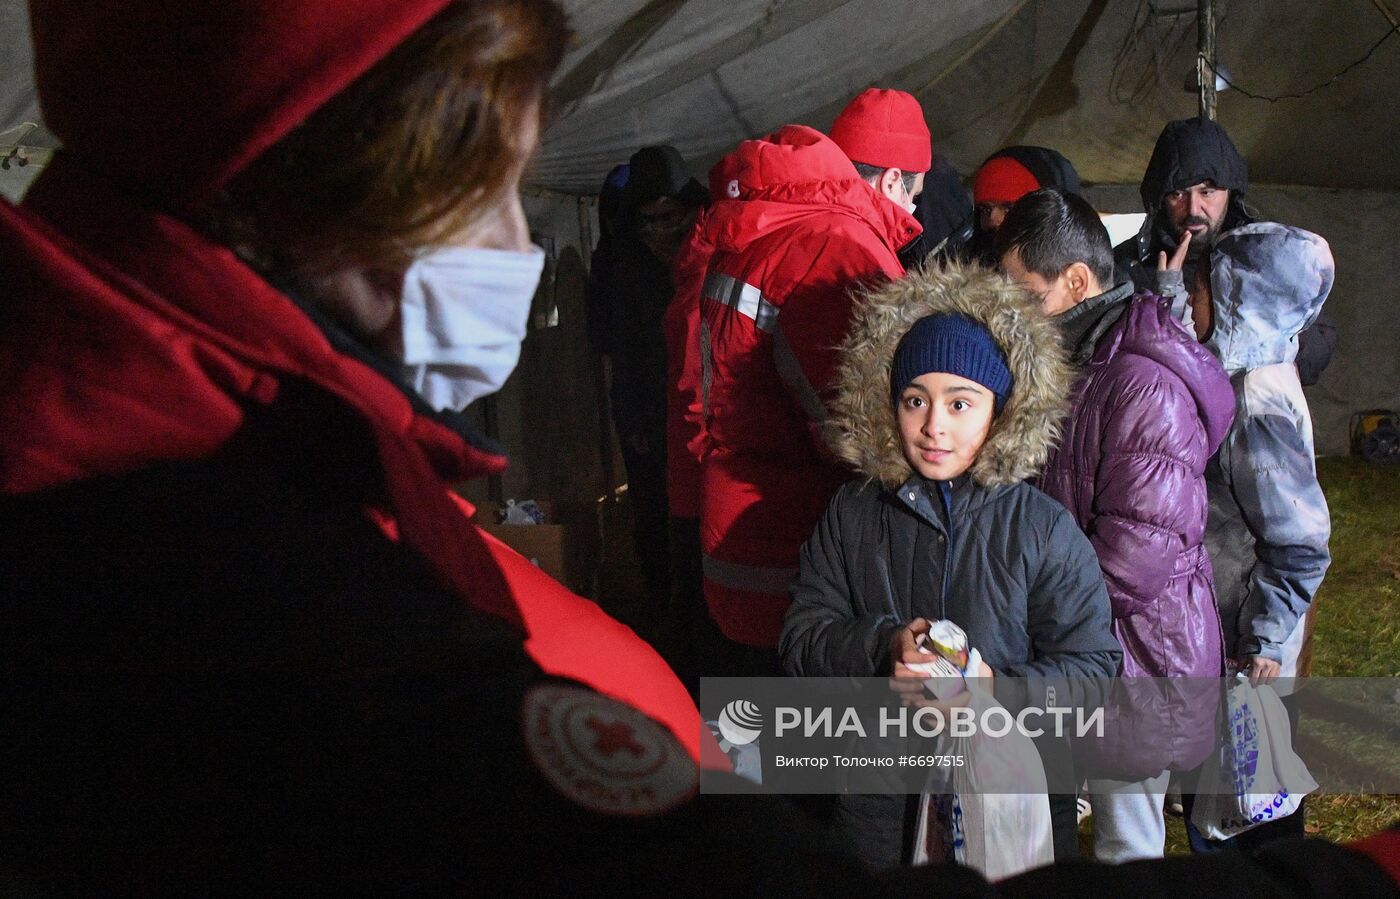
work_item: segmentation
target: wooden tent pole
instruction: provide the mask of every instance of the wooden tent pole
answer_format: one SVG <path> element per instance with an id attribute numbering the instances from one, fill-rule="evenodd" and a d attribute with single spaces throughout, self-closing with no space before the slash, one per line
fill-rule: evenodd
<path id="1" fill-rule="evenodd" d="M 1213 0 L 1198 0 L 1198 51 L 1197 68 L 1199 99 L 1199 116 L 1215 121 L 1217 117 L 1216 109 L 1217 96 L 1215 86 L 1216 79 L 1215 68 L 1216 61 L 1215 46 L 1215 21 L 1213 13 Z"/>

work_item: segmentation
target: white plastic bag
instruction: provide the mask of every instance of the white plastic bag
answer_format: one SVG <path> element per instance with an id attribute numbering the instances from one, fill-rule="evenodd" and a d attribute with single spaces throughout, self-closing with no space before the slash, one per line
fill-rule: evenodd
<path id="1" fill-rule="evenodd" d="M 1238 674 L 1227 690 L 1225 741 L 1210 758 L 1203 770 L 1190 820 L 1207 839 L 1224 840 L 1263 824 L 1295 813 L 1303 796 L 1318 786 L 1294 750 L 1288 716 L 1273 686 L 1251 687 L 1245 674 Z"/>
<path id="2" fill-rule="evenodd" d="M 921 796 L 914 859 L 915 864 L 929 861 L 930 824 L 944 823 L 942 838 L 951 843 L 953 859 L 996 881 L 1053 862 L 1053 841 L 1043 765 L 1032 740 L 1014 729 L 1008 735 L 993 738 L 979 732 L 970 737 L 948 738 L 946 753 L 963 758 L 965 763 L 953 769 L 953 795 L 940 797 Z M 980 721 L 986 709 L 1000 704 L 971 680 L 969 706 Z M 1006 792 L 1013 788 L 1030 792 Z"/>
<path id="3" fill-rule="evenodd" d="M 507 499 L 500 523 L 515 525 L 531 525 L 544 523 L 545 517 L 543 511 L 535 501 L 531 500 L 517 501 L 513 499 Z"/>
<path id="4" fill-rule="evenodd" d="M 704 722 L 721 749 L 729 759 L 735 775 L 759 785 L 763 784 L 762 767 L 762 757 L 758 743 L 754 741 L 740 744 L 731 743 L 726 737 L 718 720 L 708 720 Z"/>

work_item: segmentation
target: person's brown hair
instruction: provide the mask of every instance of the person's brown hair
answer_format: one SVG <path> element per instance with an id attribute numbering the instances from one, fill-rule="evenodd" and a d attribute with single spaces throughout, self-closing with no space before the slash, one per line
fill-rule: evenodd
<path id="1" fill-rule="evenodd" d="M 231 181 L 218 207 L 210 211 L 209 224 L 216 235 L 265 269 L 311 276 L 350 267 L 390 271 L 407 265 L 416 248 L 433 245 L 461 231 L 489 207 L 524 161 L 529 148 L 520 145 L 527 118 L 540 101 L 570 39 L 565 16 L 554 0 L 460 0 L 453 2 L 340 94 L 334 97 Z"/>

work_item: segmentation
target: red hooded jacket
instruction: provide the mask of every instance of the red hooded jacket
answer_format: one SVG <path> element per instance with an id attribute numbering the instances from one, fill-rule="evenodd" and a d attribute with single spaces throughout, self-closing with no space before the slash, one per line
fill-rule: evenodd
<path id="1" fill-rule="evenodd" d="M 706 450 L 703 409 L 701 400 L 702 380 L 699 339 L 700 299 L 705 277 L 714 248 L 706 222 L 709 212 L 703 209 L 678 255 L 674 275 L 675 294 L 663 318 L 667 354 L 667 492 L 671 515 L 677 518 L 699 519 L 703 505 L 701 460 Z M 709 174 L 709 194 L 713 202 L 723 198 L 737 199 L 741 192 L 737 178 L 740 162 L 737 154 L 728 154 L 713 166 Z"/>
<path id="2" fill-rule="evenodd" d="M 683 687 L 655 651 L 589 601 L 573 595 L 507 548 L 483 536 L 449 498 L 448 485 L 505 468 L 505 458 L 472 445 L 364 359 L 344 351 L 293 301 L 171 211 L 196 205 L 445 6 L 447 1 L 295 3 L 244 0 L 212 5 L 93 2 L 35 5 L 32 12 L 38 82 L 46 118 L 65 146 L 20 208 L 0 202 L 0 264 L 11 287 L 0 345 L 0 493 L 37 499 L 82 489 L 98 494 L 122 479 L 236 452 L 257 464 L 259 439 L 277 447 L 264 455 L 300 454 L 303 465 L 368 452 L 364 514 L 390 543 L 412 556 L 461 601 L 518 629 L 526 651 L 545 673 L 581 681 L 662 721 L 697 760 L 707 732 Z M 303 432 L 281 442 L 257 433 L 269 411 L 303 389 L 349 416 L 332 428 L 308 419 Z M 364 560 L 346 557 L 340 562 L 350 571 Z M 371 598 L 392 610 L 392 594 Z M 112 572 L 128 570 L 115 557 Z"/>
<path id="3" fill-rule="evenodd" d="M 806 126 L 787 126 L 763 140 L 746 141 L 737 148 L 726 193 L 707 213 L 699 241 L 713 247 L 701 291 L 698 336 L 703 427 L 703 506 L 701 528 L 706 598 L 713 618 L 729 639 L 755 647 L 775 647 L 788 600 L 787 586 L 796 570 L 798 554 L 834 490 L 852 474 L 828 455 L 821 434 L 827 392 L 850 321 L 853 292 L 863 284 L 904 274 L 895 252 L 919 234 L 917 220 L 874 192 L 835 143 Z"/>

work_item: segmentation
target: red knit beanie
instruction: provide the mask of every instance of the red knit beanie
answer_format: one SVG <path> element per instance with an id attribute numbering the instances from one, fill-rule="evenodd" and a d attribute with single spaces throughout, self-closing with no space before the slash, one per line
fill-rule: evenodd
<path id="1" fill-rule="evenodd" d="M 1015 159 L 1008 156 L 998 156 L 987 161 L 977 172 L 974 182 L 974 204 L 1014 203 L 1028 193 L 1040 189 L 1040 183 L 1028 169 Z"/>
<path id="2" fill-rule="evenodd" d="M 928 171 L 931 166 L 931 136 L 920 105 L 912 95 L 902 91 L 872 88 L 866 90 L 853 99 L 838 116 L 831 127 L 830 137 L 852 161 L 915 173 Z"/>

